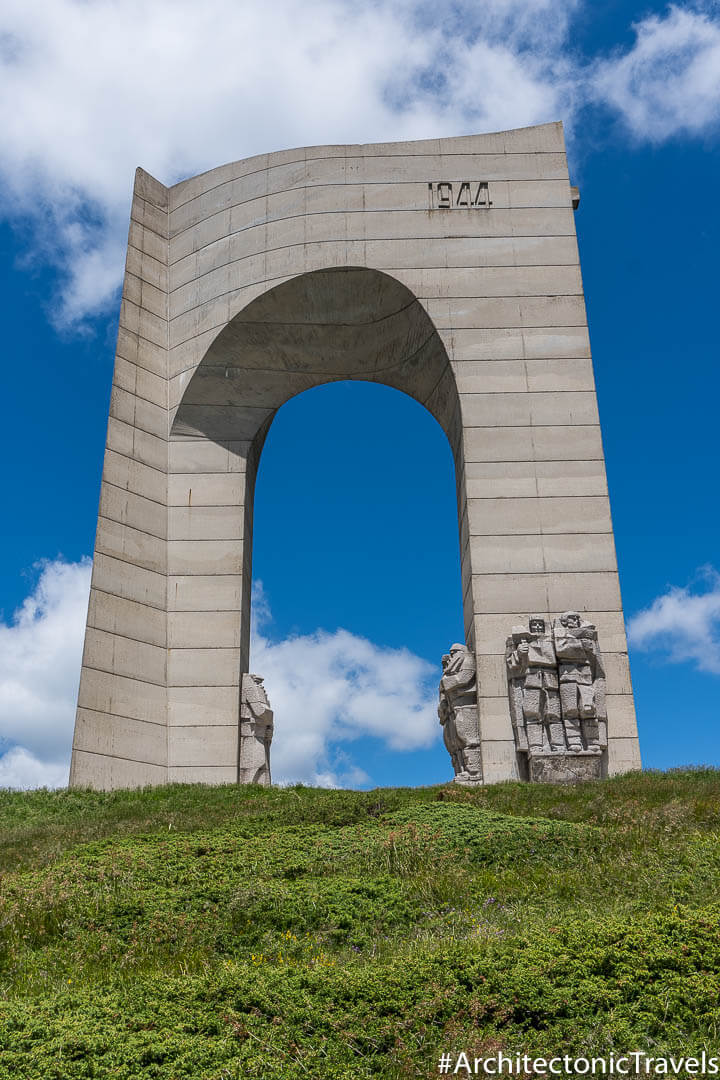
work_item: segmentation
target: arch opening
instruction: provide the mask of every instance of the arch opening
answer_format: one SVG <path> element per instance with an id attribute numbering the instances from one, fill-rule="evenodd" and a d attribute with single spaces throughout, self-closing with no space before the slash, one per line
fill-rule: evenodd
<path id="1" fill-rule="evenodd" d="M 233 693 L 237 702 L 243 674 L 249 670 L 253 527 L 255 483 L 262 448 L 274 416 L 289 399 L 321 385 L 343 381 L 383 384 L 410 396 L 430 412 L 447 436 L 454 457 L 456 477 L 462 478 L 460 405 L 454 376 L 444 344 L 422 304 L 407 287 L 389 275 L 358 267 L 309 272 L 272 288 L 249 303 L 219 333 L 183 389 L 172 423 L 168 449 L 173 503 L 168 522 L 172 569 L 169 579 L 168 608 L 169 626 L 178 625 L 177 642 L 204 640 L 200 627 L 216 621 L 217 631 L 207 629 L 215 656 L 203 655 L 197 665 L 210 673 L 205 688 L 192 692 L 193 701 L 218 702 L 218 716 L 227 717 Z M 189 694 L 179 687 L 176 697 L 183 716 L 188 715 Z M 173 724 L 173 689 L 169 690 L 169 722 Z M 186 672 L 179 672 L 179 682 L 187 681 Z"/>
<path id="2" fill-rule="evenodd" d="M 462 634 L 461 580 L 455 515 L 454 464 L 444 433 L 429 413 L 406 395 L 375 383 L 342 381 L 300 394 L 282 407 L 272 425 L 260 459 L 254 509 L 254 631 L 249 667 L 264 676 L 276 717 L 272 768 L 277 779 L 353 786 L 443 782 L 448 768 L 437 718 L 438 657 Z"/>
<path id="3" fill-rule="evenodd" d="M 251 443 L 265 432 L 275 412 L 288 398 L 325 382 L 358 379 L 381 383 L 405 392 L 425 406 L 441 424 L 457 454 L 459 431 L 459 401 L 445 346 L 422 304 L 405 285 L 384 272 L 362 268 L 347 267 L 307 272 L 264 292 L 239 312 L 217 336 L 186 385 L 172 420 L 171 438 L 208 438 L 219 443 Z"/>

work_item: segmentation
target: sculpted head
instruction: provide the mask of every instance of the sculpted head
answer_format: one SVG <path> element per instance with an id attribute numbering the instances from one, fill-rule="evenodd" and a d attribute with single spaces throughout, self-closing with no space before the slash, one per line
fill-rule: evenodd
<path id="1" fill-rule="evenodd" d="M 567 628 L 576 629 L 581 626 L 581 617 L 579 613 L 575 611 L 567 611 L 560 616 L 560 621 L 563 626 Z"/>
<path id="2" fill-rule="evenodd" d="M 451 646 L 450 651 L 450 656 L 451 658 L 456 655 L 460 652 L 466 652 L 466 647 L 464 644 L 456 643 Z"/>
<path id="3" fill-rule="evenodd" d="M 538 634 L 545 634 L 545 618 L 535 615 L 529 618 L 529 629 L 531 633 Z"/>
<path id="4" fill-rule="evenodd" d="M 269 705 L 266 691 L 263 684 L 264 678 L 252 673 L 247 673 L 243 678 L 242 691 L 242 695 L 246 701 L 261 702 Z"/>

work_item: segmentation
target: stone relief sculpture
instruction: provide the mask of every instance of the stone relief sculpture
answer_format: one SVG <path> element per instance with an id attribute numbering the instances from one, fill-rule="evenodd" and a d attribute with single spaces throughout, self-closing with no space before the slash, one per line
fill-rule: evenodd
<path id="1" fill-rule="evenodd" d="M 482 765 L 477 700 L 476 664 L 474 654 L 464 644 L 455 643 L 442 659 L 443 674 L 440 682 L 438 716 L 443 729 L 444 742 L 452 761 L 455 774 L 454 782 L 465 784 L 482 783 Z"/>
<path id="2" fill-rule="evenodd" d="M 507 639 L 505 655 L 511 716 L 517 752 L 527 755 L 528 774 L 530 780 L 568 780 L 601 776 L 603 767 L 599 759 L 607 745 L 607 721 L 605 707 L 605 674 L 595 625 L 583 621 L 578 611 L 567 611 L 554 621 L 551 632 L 546 631 L 546 621 L 541 616 L 530 616 L 528 629 L 516 625 Z M 590 756 L 596 758 L 596 764 L 583 761 Z"/>
<path id="3" fill-rule="evenodd" d="M 546 623 L 543 617 L 531 616 L 528 628 L 515 626 L 506 643 L 506 661 L 510 691 L 511 711 L 518 749 L 526 749 L 530 754 L 540 752 L 545 745 L 552 751 L 559 751 L 565 748 L 561 715 L 557 661 L 552 636 L 546 632 Z"/>
<path id="4" fill-rule="evenodd" d="M 270 761 L 270 748 L 273 732 L 273 713 L 261 677 L 253 674 L 244 674 L 242 680 L 240 718 L 239 760 L 238 779 L 239 783 L 253 783 L 267 786 L 271 784 Z"/>
<path id="5" fill-rule="evenodd" d="M 605 708 L 605 676 L 595 625 L 582 621 L 579 612 L 567 611 L 553 622 L 553 635 L 559 668 L 560 699 L 564 731 L 568 749 L 572 752 L 586 751 L 598 754 L 607 746 L 607 726 Z"/>
<path id="6" fill-rule="evenodd" d="M 444 744 L 450 756 L 455 776 L 464 771 L 455 726 L 453 713 L 451 709 L 441 681 L 439 691 L 438 717 L 443 730 L 443 738 Z M 450 661 L 450 654 L 444 654 L 442 660 L 443 678 Z"/>

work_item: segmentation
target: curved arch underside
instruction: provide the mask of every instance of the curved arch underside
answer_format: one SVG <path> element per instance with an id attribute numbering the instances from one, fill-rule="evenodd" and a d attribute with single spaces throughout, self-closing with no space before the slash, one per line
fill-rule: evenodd
<path id="1" fill-rule="evenodd" d="M 266 429 L 276 410 L 292 396 L 325 382 L 352 379 L 378 382 L 405 392 L 427 407 L 444 428 L 453 444 L 459 421 L 459 401 L 446 349 L 425 309 L 407 287 L 390 275 L 368 268 L 348 267 L 308 272 L 275 287 L 249 303 L 215 338 L 184 392 L 172 424 L 171 437 L 205 437 L 219 443 L 251 442 Z"/>

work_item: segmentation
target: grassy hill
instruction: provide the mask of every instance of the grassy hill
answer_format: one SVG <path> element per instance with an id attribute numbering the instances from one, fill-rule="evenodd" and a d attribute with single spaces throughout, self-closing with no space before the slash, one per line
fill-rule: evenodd
<path id="1" fill-rule="evenodd" d="M 137 792 L 0 792 L 0 1079 L 84 1078 L 228 1080 L 236 1078 L 408 1078 L 437 1076 L 441 1051 L 595 1054 L 645 1049 L 656 1055 L 718 1052 L 720 1041 L 720 771 L 692 770 L 665 774 L 645 773 L 565 788 L 507 783 L 474 792 L 444 788 L 343 791 L 174 786 Z"/>

